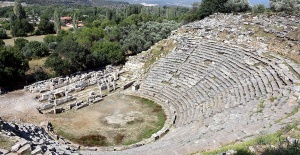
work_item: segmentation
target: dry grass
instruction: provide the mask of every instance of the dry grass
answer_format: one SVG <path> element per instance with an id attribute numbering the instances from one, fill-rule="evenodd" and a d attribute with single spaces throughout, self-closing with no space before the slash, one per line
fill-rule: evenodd
<path id="1" fill-rule="evenodd" d="M 23 38 L 29 41 L 38 41 L 43 42 L 43 38 L 47 35 L 42 35 L 38 36 L 33 36 L 25 37 Z M 6 45 L 14 46 L 14 40 L 17 38 L 12 38 L 10 39 L 3 39 L 3 41 L 5 42 L 5 46 Z"/>
<path id="2" fill-rule="evenodd" d="M 30 68 L 39 67 L 43 67 L 45 62 L 47 58 L 48 57 L 44 57 L 44 58 L 33 59 L 29 61 L 29 66 Z"/>
<path id="3" fill-rule="evenodd" d="M 14 142 L 10 139 L 6 137 L 0 135 L 0 148 L 7 149 L 5 150 L 10 150 L 11 148 L 14 144 Z"/>

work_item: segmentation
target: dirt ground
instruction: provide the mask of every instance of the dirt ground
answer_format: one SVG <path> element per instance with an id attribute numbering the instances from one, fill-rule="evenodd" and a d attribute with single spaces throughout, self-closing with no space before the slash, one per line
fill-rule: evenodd
<path id="1" fill-rule="evenodd" d="M 41 114 L 35 109 L 40 103 L 33 98 L 38 94 L 33 94 L 23 90 L 18 90 L 4 95 L 0 95 L 0 117 L 6 121 L 10 121 L 26 123 L 32 123 L 38 125 L 44 121 L 51 121 L 57 134 L 63 132 L 66 138 L 81 138 L 82 136 L 97 135 L 101 135 L 107 137 L 107 145 L 128 144 L 142 140 L 141 138 L 145 133 L 154 131 L 161 127 L 157 126 L 159 119 L 155 107 L 145 104 L 143 99 L 136 97 L 124 95 L 119 92 L 110 93 L 101 101 L 90 106 L 77 110 L 72 110 L 56 115 L 50 115 L 52 114 L 45 115 Z M 116 142 L 117 134 L 119 137 L 120 142 Z"/>
<path id="2" fill-rule="evenodd" d="M 124 95 L 117 92 L 112 95 L 106 96 L 103 101 L 97 103 L 79 110 L 69 111 L 56 115 L 47 115 L 48 119 L 51 121 L 55 128 L 58 133 L 61 132 L 73 138 L 79 138 L 83 136 L 94 135 L 101 135 L 107 138 L 108 145 L 116 145 L 115 138 L 117 134 L 125 136 L 120 144 L 124 144 L 129 143 L 136 140 L 141 135 L 145 128 L 151 128 L 155 129 L 158 120 L 158 116 L 153 114 L 153 108 L 143 103 L 143 101 L 139 98 Z"/>
<path id="3" fill-rule="evenodd" d="M 36 94 L 34 94 L 27 92 L 23 90 L 17 90 L 17 91 L 6 93 L 8 94 L 0 95 L 0 117 L 8 121 L 21 122 L 38 124 L 46 119 L 47 118 L 43 115 L 39 114 L 39 112 L 35 109 L 37 105 L 39 105 L 38 100 L 37 102 L 34 98 Z"/>

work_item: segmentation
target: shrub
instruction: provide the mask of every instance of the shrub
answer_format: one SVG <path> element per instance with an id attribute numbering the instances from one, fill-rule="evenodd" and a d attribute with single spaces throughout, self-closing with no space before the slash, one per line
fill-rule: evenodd
<path id="1" fill-rule="evenodd" d="M 266 9 L 264 5 L 262 4 L 256 4 L 258 5 L 254 5 L 252 8 L 252 12 L 257 14 L 260 13 L 264 13 Z"/>

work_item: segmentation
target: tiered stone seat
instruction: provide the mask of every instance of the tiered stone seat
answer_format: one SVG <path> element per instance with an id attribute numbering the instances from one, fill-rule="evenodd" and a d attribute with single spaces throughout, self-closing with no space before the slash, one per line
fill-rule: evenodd
<path id="1" fill-rule="evenodd" d="M 157 154 L 170 154 L 170 149 L 174 150 L 174 154 L 182 154 L 191 153 L 201 149 L 215 148 L 227 143 L 253 135 L 269 128 L 271 132 L 277 130 L 282 126 L 278 125 L 273 125 L 275 121 L 285 116 L 292 107 L 287 108 L 283 111 L 279 111 L 291 97 L 293 83 L 297 81 L 296 76 L 283 66 L 279 66 L 278 59 L 274 60 L 263 56 L 255 52 L 255 50 L 249 50 L 216 42 L 193 39 L 183 39 L 182 43 L 164 58 L 159 59 L 150 71 L 148 75 L 142 82 L 138 93 L 142 96 L 154 100 L 166 108 L 167 116 L 173 117 L 176 116 L 175 124 L 170 128 L 168 133 L 155 142 L 125 151 L 119 153 L 138 154 L 142 154 L 153 151 Z M 279 61 L 285 61 L 294 71 L 300 75 L 300 67 L 292 62 L 283 58 Z M 258 112 L 260 103 L 264 103 L 266 107 L 271 107 L 274 109 L 260 109 L 267 114 Z M 270 97 L 278 97 L 278 108 L 270 101 Z M 274 115 L 272 110 L 276 111 L 276 115 Z"/>
<path id="2" fill-rule="evenodd" d="M 206 41 L 193 39 L 189 39 L 180 44 L 185 46 L 178 47 L 165 57 L 158 60 L 142 83 L 139 93 L 146 97 L 154 100 L 163 105 L 172 107 L 176 113 L 177 117 L 175 123 L 168 133 L 157 141 L 140 147 L 124 151 L 131 154 L 133 150 L 138 154 L 150 149 L 154 150 L 158 153 L 168 152 L 171 147 L 178 153 L 182 152 L 180 151 L 193 153 L 189 150 L 196 150 L 200 147 L 208 148 L 212 148 L 258 133 L 278 119 L 277 115 L 265 115 L 253 111 L 262 102 L 266 104 L 270 103 L 269 107 L 274 104 L 271 104 L 269 98 L 273 96 L 283 96 L 277 101 L 282 104 L 288 100 L 291 92 L 288 86 L 297 80 L 295 75 L 287 70 L 283 70 L 274 60 L 259 54 L 254 51 L 211 41 Z M 294 72 L 300 72 L 300 67 L 287 60 L 287 64 L 295 70 Z M 280 126 L 274 126 L 271 131 L 278 130 Z M 272 111 L 268 110 L 261 109 L 265 111 Z M 282 94 L 280 92 L 284 90 Z"/>

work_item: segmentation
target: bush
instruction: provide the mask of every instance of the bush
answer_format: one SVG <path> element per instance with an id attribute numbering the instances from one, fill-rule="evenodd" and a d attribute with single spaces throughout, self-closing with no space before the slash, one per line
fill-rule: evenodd
<path id="1" fill-rule="evenodd" d="M 264 5 L 262 4 L 256 4 L 258 5 L 254 5 L 252 9 L 252 12 L 257 14 L 260 13 L 264 13 L 266 9 Z"/>

